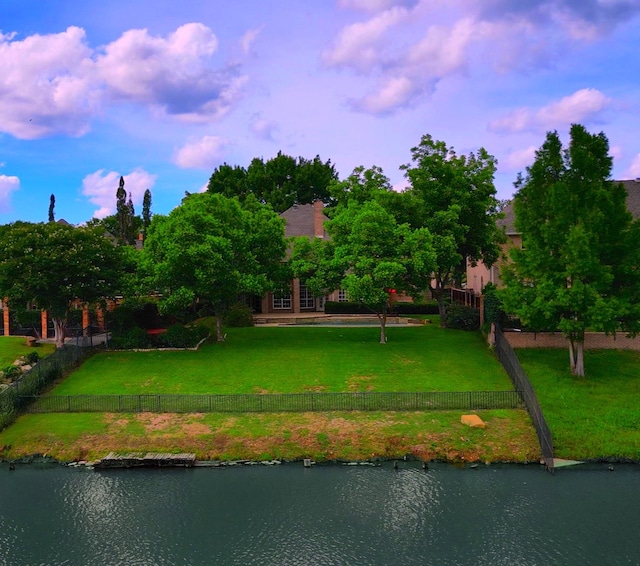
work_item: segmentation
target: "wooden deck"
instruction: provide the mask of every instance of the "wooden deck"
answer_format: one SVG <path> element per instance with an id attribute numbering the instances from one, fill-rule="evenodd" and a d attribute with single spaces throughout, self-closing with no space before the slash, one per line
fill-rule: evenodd
<path id="1" fill-rule="evenodd" d="M 195 454 L 189 453 L 170 454 L 168 453 L 119 453 L 111 452 L 99 461 L 95 463 L 95 467 L 104 469 L 119 468 L 144 467 L 193 467 L 196 459 Z"/>

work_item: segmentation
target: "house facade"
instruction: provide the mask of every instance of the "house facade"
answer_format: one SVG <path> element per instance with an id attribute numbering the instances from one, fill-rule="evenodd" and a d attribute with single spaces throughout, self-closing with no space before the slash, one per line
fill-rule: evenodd
<path id="1" fill-rule="evenodd" d="M 500 276 L 501 267 L 508 258 L 509 249 L 513 247 L 522 247 L 522 234 L 515 229 L 515 214 L 512 200 L 505 207 L 503 211 L 505 217 L 498 222 L 498 227 L 504 229 L 507 239 L 506 243 L 502 247 L 502 253 L 500 259 L 492 266 L 487 266 L 480 261 L 474 267 L 468 260 L 466 271 L 467 289 L 477 294 L 481 294 L 485 285 L 490 282 L 499 287 L 503 285 Z M 640 218 L 640 179 L 616 181 L 623 184 L 627 193 L 626 205 L 635 220 Z"/>
<path id="2" fill-rule="evenodd" d="M 289 294 L 276 296 L 272 293 L 268 293 L 262 298 L 260 306 L 262 314 L 273 313 L 290 313 L 323 312 L 325 301 L 347 301 L 346 293 L 341 290 L 337 290 L 324 297 L 313 297 L 308 288 L 297 279 L 293 279 L 289 286 Z M 329 219 L 324 213 L 324 203 L 318 200 L 311 204 L 300 204 L 294 205 L 279 215 L 285 220 L 285 238 L 298 237 L 319 238 L 324 239 L 328 238 L 324 225 Z"/>

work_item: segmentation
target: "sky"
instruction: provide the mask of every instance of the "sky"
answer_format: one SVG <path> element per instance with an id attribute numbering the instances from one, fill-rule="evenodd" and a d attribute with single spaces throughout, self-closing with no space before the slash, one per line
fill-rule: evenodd
<path id="1" fill-rule="evenodd" d="M 152 190 L 152 213 L 166 214 L 179 204 L 186 192 L 202 191 L 214 169 L 223 163 L 247 167 L 253 158 L 271 159 L 280 151 L 293 157 L 329 159 L 343 179 L 357 167 L 380 166 L 398 191 L 407 184 L 400 166 L 411 162 L 411 151 L 426 133 L 464 155 L 483 147 L 499 161 L 495 182 L 498 199 L 511 198 L 518 173 L 531 164 L 548 131 L 556 130 L 566 143 L 571 123 L 581 123 L 591 132 L 605 132 L 614 161 L 613 179 L 640 178 L 640 0 L 181 0 L 107 0 L 0 0 L 0 225 L 18 220 L 47 221 L 51 193 L 55 196 L 55 218 L 78 224 L 114 213 L 120 175 L 139 214 L 145 189 Z"/>

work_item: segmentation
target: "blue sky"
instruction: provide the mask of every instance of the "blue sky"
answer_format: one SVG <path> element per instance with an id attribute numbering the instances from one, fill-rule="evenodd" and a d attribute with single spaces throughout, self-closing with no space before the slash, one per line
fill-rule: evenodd
<path id="1" fill-rule="evenodd" d="M 114 212 L 118 178 L 122 175 L 139 213 L 144 190 L 152 189 L 154 213 L 168 213 L 189 192 L 201 191 L 215 167 L 225 162 L 246 167 L 254 156 L 269 159 L 279 151 L 297 157 L 330 159 L 344 178 L 357 166 L 380 166 L 397 189 L 405 185 L 400 166 L 410 162 L 410 151 L 426 133 L 464 154 L 484 147 L 499 160 L 496 181 L 499 199 L 511 197 L 517 173 L 531 163 L 548 130 L 557 130 L 565 140 L 570 123 L 578 122 L 609 137 L 616 179 L 640 178 L 640 0 L 319 0 L 314 2 L 239 0 L 111 0 L 102 3 L 71 0 L 1 0 L 0 5 L 0 224 L 17 220 L 46 221 L 51 192 L 56 196 L 56 217 L 79 223 Z"/>

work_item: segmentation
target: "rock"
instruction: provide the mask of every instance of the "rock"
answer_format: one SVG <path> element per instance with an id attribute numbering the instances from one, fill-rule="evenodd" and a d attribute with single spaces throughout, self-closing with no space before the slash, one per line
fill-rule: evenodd
<path id="1" fill-rule="evenodd" d="M 478 428 L 486 428 L 486 424 L 478 415 L 473 414 L 469 415 L 461 415 L 461 422 L 466 425 L 471 427 Z"/>

